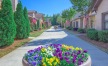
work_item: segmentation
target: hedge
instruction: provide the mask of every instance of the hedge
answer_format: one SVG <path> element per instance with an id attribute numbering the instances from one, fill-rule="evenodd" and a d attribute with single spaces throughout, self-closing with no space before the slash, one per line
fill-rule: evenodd
<path id="1" fill-rule="evenodd" d="M 97 42 L 98 38 L 98 31 L 94 29 L 88 29 L 87 32 L 87 37 L 91 39 L 92 40 L 96 40 Z"/>
<path id="2" fill-rule="evenodd" d="M 70 30 L 74 29 L 71 27 L 66 27 L 66 29 Z"/>
<path id="3" fill-rule="evenodd" d="M 77 32 L 78 31 L 80 33 L 84 33 L 86 31 L 84 29 L 78 28 Z"/>
<path id="4" fill-rule="evenodd" d="M 99 41 L 106 42 L 104 43 L 108 42 L 108 30 L 104 30 L 106 31 L 99 31 L 98 34 Z"/>

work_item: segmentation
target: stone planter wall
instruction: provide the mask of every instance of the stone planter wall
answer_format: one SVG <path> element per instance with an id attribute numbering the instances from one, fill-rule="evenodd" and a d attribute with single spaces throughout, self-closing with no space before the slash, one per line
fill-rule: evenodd
<path id="1" fill-rule="evenodd" d="M 89 56 L 87 61 L 81 65 L 79 66 L 91 66 L 91 57 Z M 23 57 L 22 62 L 23 66 L 31 66 Z"/>

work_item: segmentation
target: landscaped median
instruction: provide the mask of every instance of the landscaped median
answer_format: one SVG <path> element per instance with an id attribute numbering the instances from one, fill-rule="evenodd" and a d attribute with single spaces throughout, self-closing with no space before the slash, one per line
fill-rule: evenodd
<path id="1" fill-rule="evenodd" d="M 91 66 L 91 60 L 90 56 L 87 52 L 87 50 L 83 50 L 83 49 L 77 47 L 69 46 L 62 44 L 51 44 L 47 45 L 41 46 L 33 50 L 32 49 L 28 51 L 25 55 L 22 60 L 23 66 Z"/>
<path id="2" fill-rule="evenodd" d="M 31 40 L 33 39 L 27 38 L 27 39 L 17 40 L 15 40 L 13 44 L 9 46 L 1 47 L 0 48 L 0 58 L 14 50 L 23 45 L 27 43 Z M 34 38 L 38 36 L 43 33 L 46 29 L 41 29 L 43 30 L 35 31 L 34 31 L 30 33 L 30 37 L 34 37 Z"/>

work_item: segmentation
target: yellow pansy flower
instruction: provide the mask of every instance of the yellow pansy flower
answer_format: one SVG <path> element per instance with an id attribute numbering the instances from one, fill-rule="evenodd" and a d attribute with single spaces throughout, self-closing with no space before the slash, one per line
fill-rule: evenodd
<path id="1" fill-rule="evenodd" d="M 47 48 L 51 51 L 52 51 L 52 48 L 50 47 Z"/>
<path id="2" fill-rule="evenodd" d="M 52 63 L 54 60 L 55 59 L 51 58 L 48 60 Z"/>
<path id="3" fill-rule="evenodd" d="M 44 62 L 44 58 L 42 58 L 42 62 Z"/>
<path id="4" fill-rule="evenodd" d="M 77 47 L 74 49 L 77 50 L 77 51 L 81 49 Z"/>
<path id="5" fill-rule="evenodd" d="M 46 49 L 44 48 L 41 49 L 42 52 L 46 52 Z"/>
<path id="6" fill-rule="evenodd" d="M 46 57 L 46 61 L 49 61 L 48 57 L 47 59 Z"/>
<path id="7" fill-rule="evenodd" d="M 42 66 L 46 66 L 45 62 L 44 64 L 43 62 Z"/>
<path id="8" fill-rule="evenodd" d="M 56 60 L 59 64 L 60 62 L 60 61 L 57 57 Z"/>
<path id="9" fill-rule="evenodd" d="M 72 46 L 69 47 L 73 50 L 76 49 Z"/>
<path id="10" fill-rule="evenodd" d="M 82 48 L 79 49 L 82 51 Z"/>

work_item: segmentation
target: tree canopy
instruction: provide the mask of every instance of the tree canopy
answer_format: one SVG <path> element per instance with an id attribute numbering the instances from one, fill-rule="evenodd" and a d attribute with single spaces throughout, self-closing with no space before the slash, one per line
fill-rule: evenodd
<path id="1" fill-rule="evenodd" d="M 62 12 L 62 18 L 65 20 L 63 21 L 68 20 L 70 20 L 73 16 L 74 18 L 75 13 L 76 15 L 76 10 L 75 10 L 72 8 L 65 10 Z"/>
<path id="2" fill-rule="evenodd" d="M 54 14 L 52 17 L 51 21 L 52 25 L 57 25 L 57 16 L 58 18 L 59 14 Z"/>
<path id="3" fill-rule="evenodd" d="M 73 4 L 73 8 L 77 11 L 79 12 L 79 11 L 83 14 L 85 14 L 87 11 L 91 3 L 91 0 L 71 0 L 69 1 Z"/>

